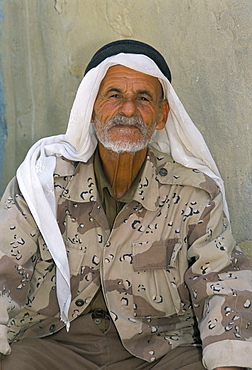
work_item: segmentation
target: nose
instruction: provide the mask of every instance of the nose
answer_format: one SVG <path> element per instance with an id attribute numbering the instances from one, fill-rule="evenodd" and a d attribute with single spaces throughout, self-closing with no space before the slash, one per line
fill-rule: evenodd
<path id="1" fill-rule="evenodd" d="M 119 111 L 120 114 L 129 117 L 134 116 L 136 113 L 136 104 L 134 100 L 130 98 L 126 99 L 124 99 L 121 104 Z"/>

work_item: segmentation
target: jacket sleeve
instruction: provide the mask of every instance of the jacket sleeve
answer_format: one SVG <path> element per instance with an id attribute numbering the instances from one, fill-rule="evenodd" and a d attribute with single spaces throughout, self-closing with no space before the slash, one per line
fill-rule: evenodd
<path id="1" fill-rule="evenodd" d="M 25 305 L 33 269 L 34 258 L 37 248 L 36 239 L 37 241 L 38 231 L 36 225 L 18 188 L 16 179 L 13 179 L 8 186 L 1 201 L 0 210 L 0 353 L 5 355 L 10 353 L 10 348 L 7 338 L 7 324 L 12 317 L 16 316 Z"/>
<path id="2" fill-rule="evenodd" d="M 248 260 L 240 250 L 231 234 L 229 223 L 222 210 L 222 196 L 220 192 L 207 206 L 203 212 L 197 224 L 192 227 L 189 239 L 188 255 L 192 265 L 186 273 L 186 282 L 190 290 L 194 309 L 197 318 L 203 346 L 203 362 L 208 370 L 223 366 L 249 367 L 252 363 L 252 277 L 251 270 Z"/>

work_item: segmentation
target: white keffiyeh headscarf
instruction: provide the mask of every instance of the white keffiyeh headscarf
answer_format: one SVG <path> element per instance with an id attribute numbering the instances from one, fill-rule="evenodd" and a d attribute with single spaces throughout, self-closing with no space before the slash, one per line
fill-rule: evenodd
<path id="1" fill-rule="evenodd" d="M 68 315 L 69 306 L 71 301 L 70 284 L 70 275 L 66 249 L 57 223 L 56 204 L 54 193 L 53 175 L 57 156 L 62 156 L 70 160 L 87 162 L 94 152 L 97 142 L 92 125 L 90 125 L 93 107 L 101 82 L 110 67 L 118 64 L 158 78 L 163 88 L 165 96 L 168 100 L 170 108 L 168 119 L 164 129 L 155 131 L 150 144 L 160 151 L 171 155 L 175 161 L 187 167 L 198 169 L 215 180 L 222 192 L 225 200 L 224 188 L 223 183 L 216 165 L 202 136 L 189 117 L 170 83 L 151 58 L 141 54 L 127 54 L 122 53 L 109 57 L 87 73 L 80 84 L 72 108 L 66 134 L 54 136 L 42 139 L 33 145 L 29 151 L 24 161 L 17 170 L 17 178 L 20 189 L 26 201 L 44 239 L 56 265 L 56 287 L 57 297 L 60 309 L 61 320 L 65 323 L 68 331 L 70 325 Z M 225 201 L 223 211 L 228 214 L 227 206 Z"/>

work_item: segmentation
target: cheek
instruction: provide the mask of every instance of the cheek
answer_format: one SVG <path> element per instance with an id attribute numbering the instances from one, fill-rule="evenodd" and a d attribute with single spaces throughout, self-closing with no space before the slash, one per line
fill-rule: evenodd
<path id="1" fill-rule="evenodd" d="M 143 120 L 147 125 L 151 125 L 155 122 L 156 122 L 159 116 L 159 111 L 151 108 L 139 109 L 139 112 Z"/>
<path id="2" fill-rule="evenodd" d="M 94 111 L 95 117 L 96 117 L 100 120 L 104 120 L 106 121 L 112 117 L 117 114 L 118 109 L 117 106 L 103 102 L 99 103 L 100 102 L 97 102 L 94 107 Z"/>

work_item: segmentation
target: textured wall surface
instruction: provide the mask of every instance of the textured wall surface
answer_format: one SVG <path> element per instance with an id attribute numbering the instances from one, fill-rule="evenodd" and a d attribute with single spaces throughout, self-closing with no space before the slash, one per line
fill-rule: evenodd
<path id="1" fill-rule="evenodd" d="M 251 160 L 252 124 L 252 54 L 251 45 L 252 27 L 251 23 L 252 11 L 252 4 L 251 0 L 87 0 L 0 0 L 1 44 L 2 69 L 0 75 L 0 86 L 4 94 L 4 101 L 0 101 L 1 110 L 0 155 L 3 160 L 2 177 L 2 187 L 9 181 L 30 146 L 41 137 L 64 132 L 74 95 L 90 56 L 104 43 L 120 38 L 133 38 L 150 43 L 164 54 L 171 68 L 174 86 L 192 119 L 201 131 L 218 165 L 226 185 L 227 198 L 231 215 L 233 232 L 236 238 L 249 253 L 252 248 L 252 205 L 251 194 L 252 172 Z"/>

